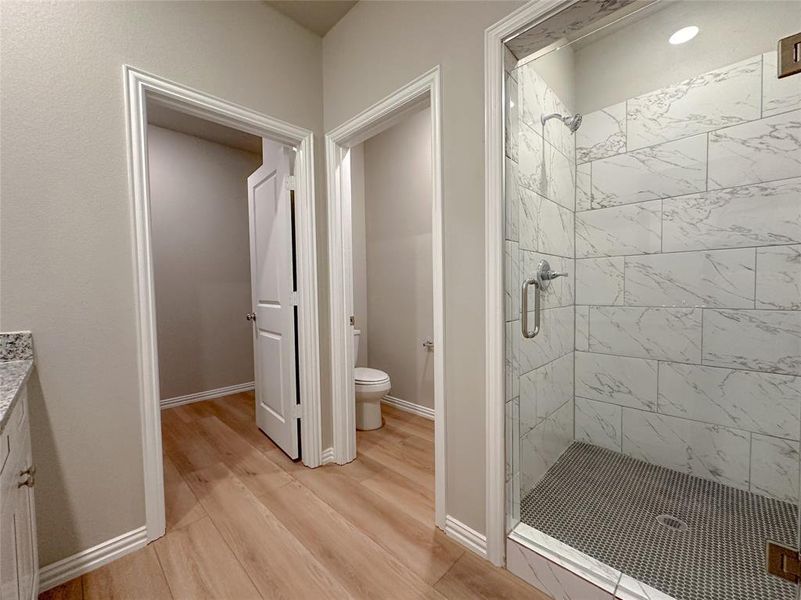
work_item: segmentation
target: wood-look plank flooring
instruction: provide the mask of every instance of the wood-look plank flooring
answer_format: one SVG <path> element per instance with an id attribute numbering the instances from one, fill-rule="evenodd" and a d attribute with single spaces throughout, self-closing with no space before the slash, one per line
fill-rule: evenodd
<path id="1" fill-rule="evenodd" d="M 162 412 L 167 535 L 138 551 L 40 595 L 40 600 L 120 599 L 124 600 L 365 598 L 384 599 L 429 598 L 472 599 L 491 598 L 547 600 L 545 596 L 515 577 L 472 554 L 434 527 L 434 446 L 432 421 L 383 406 L 384 428 L 357 434 L 358 458 L 351 464 L 310 469 L 292 461 L 256 428 L 252 392 L 173 408 Z"/>

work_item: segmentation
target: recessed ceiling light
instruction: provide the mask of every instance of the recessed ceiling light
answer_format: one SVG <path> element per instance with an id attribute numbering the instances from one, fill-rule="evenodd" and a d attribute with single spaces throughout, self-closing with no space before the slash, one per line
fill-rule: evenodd
<path id="1" fill-rule="evenodd" d="M 699 30 L 698 26 L 688 26 L 678 30 L 671 35 L 668 42 L 673 45 L 677 45 L 685 43 L 691 40 L 698 34 Z"/>

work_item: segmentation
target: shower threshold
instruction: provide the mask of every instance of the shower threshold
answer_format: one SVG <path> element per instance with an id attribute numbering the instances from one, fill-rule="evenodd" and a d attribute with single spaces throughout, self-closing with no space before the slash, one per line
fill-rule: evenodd
<path id="1" fill-rule="evenodd" d="M 541 480 L 522 500 L 520 509 L 521 523 L 510 535 L 510 539 L 574 573 L 610 594 L 604 597 L 694 600 L 795 600 L 796 585 L 766 573 L 765 548 L 768 540 L 795 547 L 798 528 L 796 506 L 641 461 L 597 446 L 578 442 L 572 444 Z"/>

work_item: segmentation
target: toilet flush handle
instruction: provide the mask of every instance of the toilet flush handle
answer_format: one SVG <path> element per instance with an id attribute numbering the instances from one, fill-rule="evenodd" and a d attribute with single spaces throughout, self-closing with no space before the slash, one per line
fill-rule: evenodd
<path id="1" fill-rule="evenodd" d="M 422 347 L 428 352 L 432 352 L 434 348 L 434 342 L 428 339 L 422 343 Z"/>

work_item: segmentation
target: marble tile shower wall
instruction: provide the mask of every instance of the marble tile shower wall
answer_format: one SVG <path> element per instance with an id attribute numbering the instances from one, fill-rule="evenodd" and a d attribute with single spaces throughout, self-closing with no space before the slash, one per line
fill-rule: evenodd
<path id="1" fill-rule="evenodd" d="M 773 51 L 616 104 L 586 115 L 576 137 L 575 270 L 576 274 L 575 437 L 653 463 L 782 500 L 798 499 L 799 437 L 801 430 L 801 76 L 776 80 L 776 55 Z"/>
<path id="2" fill-rule="evenodd" d="M 547 470 L 574 439 L 574 399 L 573 380 L 574 358 L 574 266 L 575 141 L 567 128 L 557 120 L 541 125 L 540 116 L 551 112 L 567 113 L 572 112 L 530 64 L 507 73 L 507 98 L 505 280 L 507 403 L 507 500 L 511 526 L 516 520 L 521 490 L 524 495 Z M 524 339 L 520 333 L 520 284 L 524 278 L 535 274 L 537 263 L 546 258 L 554 270 L 568 272 L 571 276 L 555 280 L 542 297 L 542 330 L 536 338 Z M 534 313 L 529 310 L 529 323 L 533 323 Z"/>

